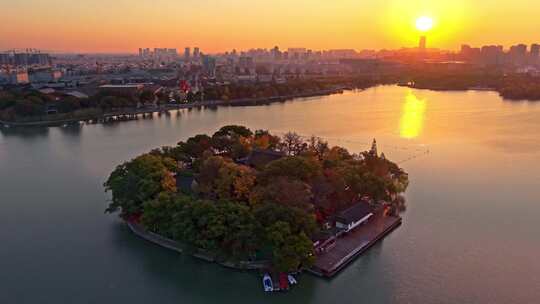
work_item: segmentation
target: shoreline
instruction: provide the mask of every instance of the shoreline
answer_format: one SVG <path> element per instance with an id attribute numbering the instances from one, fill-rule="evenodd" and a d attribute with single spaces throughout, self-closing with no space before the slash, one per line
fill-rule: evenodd
<path id="1" fill-rule="evenodd" d="M 339 86 L 338 88 L 323 90 L 315 92 L 293 94 L 291 95 L 256 98 L 248 98 L 229 100 L 210 100 L 196 103 L 174 104 L 167 104 L 159 107 L 151 108 L 128 109 L 83 117 L 56 120 L 18 121 L 10 121 L 0 120 L 0 127 L 50 127 L 74 124 L 85 122 L 93 124 L 137 120 L 139 115 L 151 115 L 155 113 L 162 113 L 177 110 L 205 107 L 233 106 L 253 106 L 268 105 L 273 103 L 290 101 L 299 98 L 303 98 L 329 96 L 336 94 L 341 94 L 346 91 L 363 90 L 378 86 L 381 84 L 364 87 L 357 87 Z M 399 84 L 394 84 L 397 86 L 420 90 L 427 90 L 437 92 L 465 92 L 469 91 L 488 92 L 498 93 L 501 98 L 506 101 L 518 101 L 537 102 L 540 100 L 530 99 L 504 97 L 498 89 L 487 87 L 475 87 L 454 89 L 450 88 L 430 87 L 417 87 L 409 85 Z"/>
<path id="2" fill-rule="evenodd" d="M 145 240 L 161 247 L 181 253 L 185 253 L 193 257 L 207 262 L 214 263 L 224 267 L 242 271 L 249 270 L 255 270 L 257 271 L 267 269 L 270 267 L 269 261 L 218 261 L 215 257 L 203 252 L 197 251 L 188 254 L 187 252 L 186 246 L 178 242 L 149 231 L 145 229 L 142 225 L 128 221 L 124 221 L 133 234 Z"/>
<path id="3" fill-rule="evenodd" d="M 403 224 L 401 216 L 383 219 L 378 214 L 376 222 L 371 222 L 357 229 L 353 232 L 341 239 L 338 244 L 342 242 L 347 243 L 352 239 L 359 243 L 348 249 L 339 251 L 346 251 L 347 254 L 337 259 L 332 256 L 332 252 L 321 255 L 312 267 L 305 269 L 305 271 L 317 277 L 331 279 L 337 275 L 350 264 L 375 245 L 381 241 L 393 231 Z M 141 225 L 130 221 L 125 221 L 128 227 L 133 234 L 155 245 L 183 254 L 187 254 L 197 259 L 211 263 L 215 263 L 224 267 L 240 271 L 263 271 L 271 268 L 271 261 L 219 261 L 216 257 L 204 252 L 198 251 L 187 253 L 187 249 L 185 245 L 181 243 L 167 238 L 147 230 Z M 379 222 L 387 221 L 383 224 Z"/>
<path id="4" fill-rule="evenodd" d="M 424 86 L 416 86 L 404 84 L 398 84 L 398 86 L 403 87 L 420 90 L 428 90 L 438 92 L 460 92 L 473 91 L 494 92 L 501 93 L 496 89 L 498 88 L 484 87 L 480 87 L 476 86 L 464 88 L 447 88 L 432 86 L 434 87 Z"/>
<path id="5" fill-rule="evenodd" d="M 74 124 L 83 122 L 106 123 L 112 121 L 124 121 L 135 120 L 140 115 L 145 115 L 166 112 L 176 110 L 204 107 L 231 106 L 253 106 L 264 105 L 291 100 L 298 98 L 304 98 L 324 96 L 328 96 L 336 94 L 340 94 L 347 90 L 355 90 L 355 88 L 341 86 L 337 88 L 305 93 L 301 93 L 283 96 L 279 96 L 256 98 L 249 98 L 229 100 L 212 100 L 194 103 L 178 104 L 167 104 L 159 107 L 153 108 L 131 109 L 127 110 L 104 113 L 100 115 L 66 119 L 56 120 L 43 120 L 23 122 L 0 120 L 0 126 L 9 127 L 48 127 L 59 126 L 67 124 Z"/>
<path id="6" fill-rule="evenodd" d="M 434 86 L 433 87 L 427 86 L 417 86 L 398 84 L 398 86 L 405 87 L 418 90 L 425 90 L 437 92 L 466 92 L 470 91 L 477 92 L 488 92 L 497 93 L 503 101 L 518 102 L 540 102 L 540 99 L 536 98 L 530 98 L 514 97 L 506 95 L 499 89 L 494 87 L 489 87 L 475 86 L 464 88 L 446 88 Z"/>

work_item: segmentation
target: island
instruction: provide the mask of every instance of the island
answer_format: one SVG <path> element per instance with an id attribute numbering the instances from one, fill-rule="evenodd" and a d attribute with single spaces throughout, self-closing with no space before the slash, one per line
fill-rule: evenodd
<path id="1" fill-rule="evenodd" d="M 203 134 L 194 136 L 173 146 L 158 148 L 122 164 L 115 169 L 104 184 L 105 189 L 113 195 L 107 213 L 118 212 L 134 233 L 156 244 L 230 267 L 241 269 L 255 269 L 279 273 L 294 273 L 305 270 L 327 277 L 333 276 L 359 254 L 400 224 L 399 212 L 405 207 L 402 195 L 409 185 L 408 173 L 378 151 L 375 139 L 370 150 L 357 154 L 351 153 L 344 148 L 330 145 L 322 139 L 314 136 L 307 138 L 291 132 L 278 136 L 264 130 L 253 131 L 243 126 L 230 125 L 222 128 L 211 136 Z"/>

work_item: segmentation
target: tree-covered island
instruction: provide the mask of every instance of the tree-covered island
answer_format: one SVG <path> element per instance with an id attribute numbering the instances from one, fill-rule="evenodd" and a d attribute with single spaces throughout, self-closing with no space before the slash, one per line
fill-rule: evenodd
<path id="1" fill-rule="evenodd" d="M 320 138 L 304 139 L 293 132 L 280 137 L 263 130 L 254 131 L 242 126 L 225 126 L 211 136 L 197 135 L 173 147 L 161 147 L 116 167 L 104 185 L 112 194 L 112 201 L 106 212 L 119 211 L 121 217 L 127 221 L 137 223 L 149 231 L 179 242 L 194 251 L 212 254 L 217 260 L 248 261 L 269 261 L 275 270 L 287 272 L 310 267 L 316 259 L 314 240 L 323 233 L 336 233 L 335 216 L 341 212 L 363 203 L 374 209 L 384 209 L 386 213 L 396 212 L 400 205 L 399 194 L 404 192 L 408 185 L 408 175 L 394 163 L 377 153 L 375 144 L 371 151 L 353 154 L 341 147 L 332 147 Z"/>

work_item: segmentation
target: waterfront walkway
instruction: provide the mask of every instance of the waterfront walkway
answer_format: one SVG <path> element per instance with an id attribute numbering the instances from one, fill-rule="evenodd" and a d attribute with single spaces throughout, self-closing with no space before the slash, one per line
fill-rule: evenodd
<path id="1" fill-rule="evenodd" d="M 389 216 L 384 216 L 381 212 L 377 212 L 367 223 L 344 235 L 337 239 L 336 246 L 327 252 L 318 255 L 315 264 L 309 271 L 319 276 L 332 277 L 358 256 L 376 243 L 394 229 L 400 225 L 402 221 L 401 217 Z"/>

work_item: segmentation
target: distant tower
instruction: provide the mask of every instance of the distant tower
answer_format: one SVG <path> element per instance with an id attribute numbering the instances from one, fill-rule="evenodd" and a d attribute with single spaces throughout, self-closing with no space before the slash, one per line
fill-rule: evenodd
<path id="1" fill-rule="evenodd" d="M 426 49 L 427 41 L 427 40 L 426 36 L 421 36 L 420 38 L 419 45 L 419 49 L 423 51 L 424 50 Z"/>
<path id="2" fill-rule="evenodd" d="M 378 156 L 378 152 L 376 139 L 374 139 L 372 145 L 371 149 L 369 153 L 374 156 Z"/>

